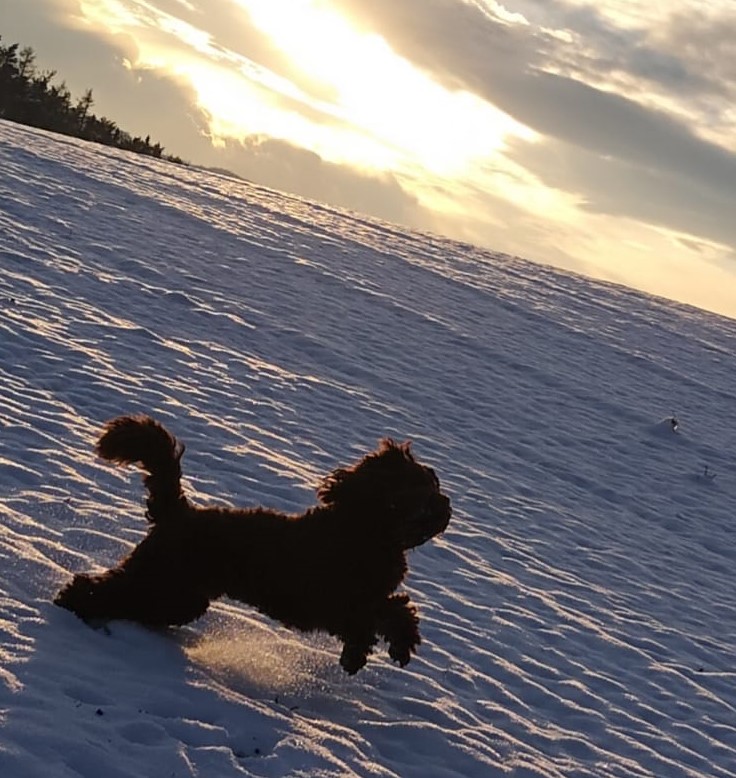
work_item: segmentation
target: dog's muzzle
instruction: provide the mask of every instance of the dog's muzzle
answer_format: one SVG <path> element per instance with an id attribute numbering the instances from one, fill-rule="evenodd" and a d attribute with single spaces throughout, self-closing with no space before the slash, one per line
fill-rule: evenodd
<path id="1" fill-rule="evenodd" d="M 402 528 L 402 546 L 406 549 L 417 547 L 443 532 L 447 528 L 451 515 L 451 504 L 449 498 L 440 493 L 432 493 L 415 512 L 405 517 Z"/>

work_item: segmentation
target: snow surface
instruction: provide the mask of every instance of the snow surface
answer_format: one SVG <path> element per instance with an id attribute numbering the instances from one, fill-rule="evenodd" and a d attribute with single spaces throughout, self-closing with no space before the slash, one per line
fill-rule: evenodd
<path id="1" fill-rule="evenodd" d="M 736 769 L 736 602 L 733 585 L 736 409 L 734 382 L 736 322 L 498 254 L 402 229 L 210 173 L 163 163 L 0 122 L 0 774 L 5 778 L 137 778 L 261 776 L 546 777 L 734 776 Z M 381 650 L 355 678 L 341 672 L 335 640 L 290 632 L 238 603 L 222 602 L 191 627 L 159 634 L 122 621 L 97 632 L 50 602 L 70 574 L 113 565 L 145 532 L 139 474 L 96 461 L 91 447 L 104 420 L 126 412 L 152 412 L 186 442 L 185 475 L 198 499 L 300 510 L 313 503 L 317 477 L 373 448 L 380 435 L 413 440 L 416 455 L 436 468 L 455 510 L 446 535 L 411 553 L 408 588 L 420 606 L 424 640 L 417 658 L 401 670 Z"/>

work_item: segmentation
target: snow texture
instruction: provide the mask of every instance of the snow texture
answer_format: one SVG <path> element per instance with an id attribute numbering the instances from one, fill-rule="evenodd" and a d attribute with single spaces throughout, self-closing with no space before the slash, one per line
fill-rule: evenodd
<path id="1" fill-rule="evenodd" d="M 0 775 L 5 778 L 336 777 L 691 778 L 736 775 L 736 602 L 733 585 L 736 409 L 734 382 L 735 321 L 484 250 L 403 229 L 200 170 L 170 165 L 0 121 Z M 91 445 L 107 418 L 136 411 L 156 415 L 186 443 L 185 474 L 197 500 L 301 510 L 312 504 L 317 477 L 373 448 L 381 435 L 413 440 L 417 457 L 435 467 L 456 511 L 445 536 L 411 553 L 407 587 L 421 608 L 424 641 L 413 663 L 401 670 L 380 651 L 355 678 L 341 673 L 335 640 L 290 632 L 241 604 L 223 601 L 190 627 L 159 633 L 123 621 L 95 631 L 50 601 L 73 573 L 114 564 L 145 532 L 140 474 L 95 460 Z"/>

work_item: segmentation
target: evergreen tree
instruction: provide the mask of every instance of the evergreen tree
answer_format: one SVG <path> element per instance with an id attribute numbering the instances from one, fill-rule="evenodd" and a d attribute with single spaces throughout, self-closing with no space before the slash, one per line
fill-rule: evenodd
<path id="1" fill-rule="evenodd" d="M 39 72 L 36 66 L 36 54 L 30 46 L 19 49 L 19 44 L 3 45 L 0 35 L 0 118 L 49 130 L 183 164 L 180 157 L 163 156 L 163 145 L 151 142 L 150 134 L 143 138 L 122 131 L 113 121 L 103 117 L 99 118 L 91 112 L 94 101 L 91 89 L 86 90 L 80 99 L 74 102 L 65 82 L 55 84 L 56 71 L 50 70 Z"/>

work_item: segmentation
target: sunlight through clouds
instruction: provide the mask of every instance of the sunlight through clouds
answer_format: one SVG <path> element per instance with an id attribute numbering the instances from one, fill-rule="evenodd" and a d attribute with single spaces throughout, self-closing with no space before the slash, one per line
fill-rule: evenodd
<path id="1" fill-rule="evenodd" d="M 396 156 L 388 147 L 357 131 L 322 121 L 311 121 L 302 111 L 285 109 L 281 96 L 265 88 L 258 78 L 246 77 L 241 74 L 199 62 L 192 62 L 179 66 L 179 72 L 185 76 L 195 89 L 200 107 L 207 115 L 212 141 L 217 145 L 222 145 L 229 139 L 244 139 L 249 136 L 263 136 L 296 143 L 312 150 L 331 161 L 355 164 L 378 169 L 388 169 L 398 163 Z M 318 109 L 317 105 L 305 95 L 296 97 L 297 101 Z M 320 113 L 322 118 L 331 114 L 325 106 Z"/>
<path id="2" fill-rule="evenodd" d="M 328 161 L 370 170 L 408 174 L 420 167 L 429 175 L 456 177 L 501 151 L 508 136 L 534 141 L 535 133 L 469 91 L 448 91 L 394 52 L 381 36 L 363 33 L 347 19 L 317 0 L 236 0 L 243 13 L 243 25 L 254 24 L 283 55 L 297 74 L 299 83 L 214 42 L 210 34 L 142 0 L 83 0 L 80 7 L 87 22 L 113 33 L 132 33 L 138 50 L 134 68 L 156 70 L 188 83 L 196 92 L 197 104 L 206 115 L 213 144 L 252 137 L 273 137 L 310 150 Z"/>
<path id="3" fill-rule="evenodd" d="M 119 32 L 130 27 L 139 27 L 144 25 L 138 14 L 131 9 L 130 5 L 122 0 L 79 0 L 80 15 L 86 23 L 113 31 Z M 135 11 L 140 10 L 134 5 Z"/>
<path id="4" fill-rule="evenodd" d="M 375 137 L 435 173 L 448 175 L 460 173 L 475 158 L 489 156 L 500 149 L 506 136 L 511 134 L 531 140 L 535 134 L 502 112 L 467 92 L 451 92 L 440 86 L 392 51 L 386 42 L 378 36 L 362 33 L 347 20 L 314 0 L 238 0 L 239 4 L 247 9 L 254 23 L 278 45 L 299 68 L 318 81 L 332 86 L 336 94 L 336 109 L 345 120 L 363 128 Z"/>

